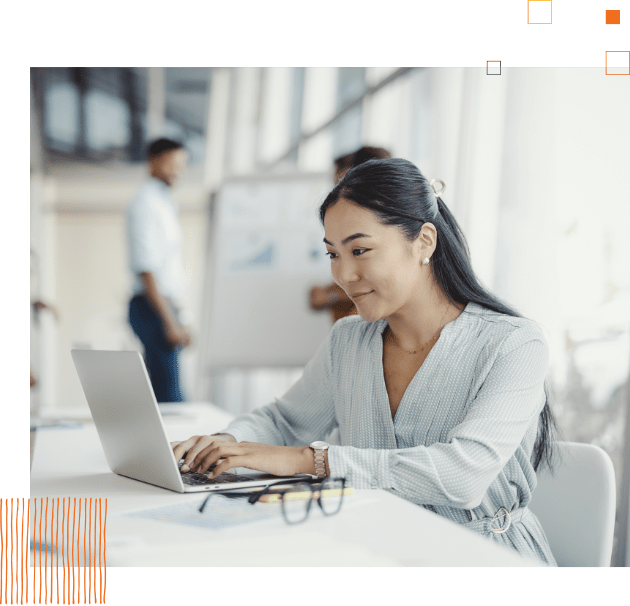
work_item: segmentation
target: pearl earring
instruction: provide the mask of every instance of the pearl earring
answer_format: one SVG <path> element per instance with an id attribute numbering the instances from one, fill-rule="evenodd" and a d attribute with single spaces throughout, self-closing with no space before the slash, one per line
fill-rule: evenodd
<path id="1" fill-rule="evenodd" d="M 423 265 L 425 266 L 429 265 L 429 258 L 427 257 L 426 256 L 423 260 Z"/>

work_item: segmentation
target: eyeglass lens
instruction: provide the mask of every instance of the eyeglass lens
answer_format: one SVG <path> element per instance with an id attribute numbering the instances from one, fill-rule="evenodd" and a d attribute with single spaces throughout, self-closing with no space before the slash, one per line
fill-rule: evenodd
<path id="1" fill-rule="evenodd" d="M 293 524 L 304 521 L 308 515 L 311 506 L 312 498 L 312 489 L 310 485 L 306 483 L 299 483 L 291 485 L 284 493 L 282 500 L 282 507 L 285 518 L 288 523 Z"/>
<path id="2" fill-rule="evenodd" d="M 324 480 L 321 484 L 321 490 L 319 503 L 325 515 L 334 515 L 340 510 L 343 496 L 343 482 L 339 480 L 329 478 Z"/>

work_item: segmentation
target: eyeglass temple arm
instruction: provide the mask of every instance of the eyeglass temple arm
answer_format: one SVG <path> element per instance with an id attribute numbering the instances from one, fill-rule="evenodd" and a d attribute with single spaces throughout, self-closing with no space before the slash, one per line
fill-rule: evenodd
<path id="1" fill-rule="evenodd" d="M 256 503 L 263 495 L 267 494 L 272 487 L 278 483 L 273 484 L 266 485 L 262 490 L 254 491 L 249 495 L 248 500 L 249 503 L 252 504 Z"/>
<path id="2" fill-rule="evenodd" d="M 207 495 L 200 507 L 198 511 L 202 513 L 208 501 L 212 496 L 218 494 L 230 498 L 245 497 L 249 495 L 242 493 L 230 493 L 226 491 L 224 492 L 212 492 Z"/>

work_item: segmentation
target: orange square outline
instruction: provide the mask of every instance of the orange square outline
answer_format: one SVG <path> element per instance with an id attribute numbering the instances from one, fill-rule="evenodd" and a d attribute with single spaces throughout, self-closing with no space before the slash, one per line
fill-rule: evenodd
<path id="1" fill-rule="evenodd" d="M 620 9 L 609 9 L 611 10 L 606 10 L 606 24 L 620 24 Z M 617 21 L 608 22 L 609 14 L 610 13 L 616 13 L 616 15 L 611 15 L 611 19 L 617 17 Z"/>
<path id="2" fill-rule="evenodd" d="M 527 23 L 530 24 L 553 24 L 553 0 L 527 0 Z M 529 3 L 533 1 L 549 1 L 551 5 L 551 21 L 548 23 L 544 22 L 546 23 L 538 22 L 530 23 L 529 18 Z"/>
<path id="3" fill-rule="evenodd" d="M 605 75 L 611 75 L 626 76 L 630 75 L 630 51 L 606 51 L 605 58 Z M 628 53 L 629 64 L 628 67 L 628 73 L 618 74 L 609 74 L 607 70 L 607 55 L 609 52 L 613 52 Z"/>

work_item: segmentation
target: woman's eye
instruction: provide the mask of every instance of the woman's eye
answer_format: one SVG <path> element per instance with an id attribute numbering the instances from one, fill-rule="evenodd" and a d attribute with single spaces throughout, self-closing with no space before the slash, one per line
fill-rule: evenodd
<path id="1" fill-rule="evenodd" d="M 370 250 L 371 249 L 354 249 L 352 252 L 354 256 L 359 256 Z M 339 256 L 337 254 L 329 251 L 324 254 L 328 255 L 331 259 L 335 259 Z"/>

